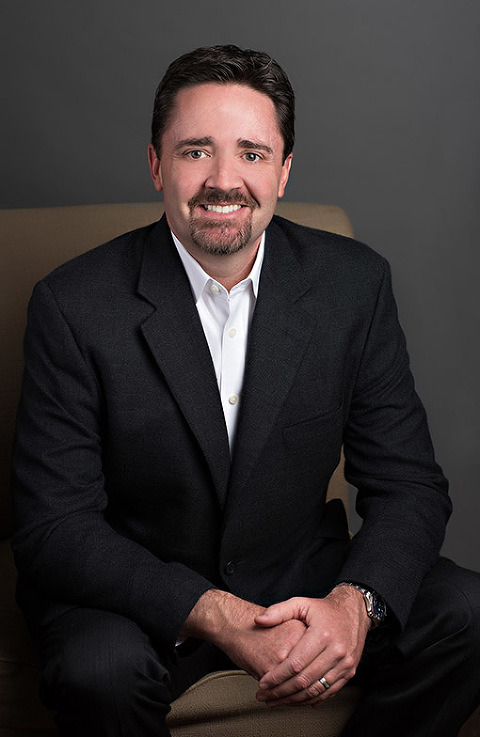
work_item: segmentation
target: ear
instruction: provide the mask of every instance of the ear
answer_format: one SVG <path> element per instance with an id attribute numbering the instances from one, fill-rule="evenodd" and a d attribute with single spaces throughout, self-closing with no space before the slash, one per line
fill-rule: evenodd
<path id="1" fill-rule="evenodd" d="M 156 190 L 159 192 L 163 190 L 163 182 L 161 172 L 161 162 L 156 153 L 155 149 L 152 144 L 149 144 L 148 149 L 148 159 L 151 176 Z"/>
<path id="2" fill-rule="evenodd" d="M 284 164 L 283 162 L 281 173 L 278 190 L 278 197 L 282 198 L 284 194 L 286 186 L 288 181 L 292 163 L 293 155 L 291 152 L 286 158 Z"/>

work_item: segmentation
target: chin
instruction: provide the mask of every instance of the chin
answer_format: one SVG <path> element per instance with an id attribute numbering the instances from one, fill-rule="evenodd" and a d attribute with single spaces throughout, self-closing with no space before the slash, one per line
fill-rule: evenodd
<path id="1" fill-rule="evenodd" d="M 211 255 L 229 255 L 240 252 L 250 243 L 252 230 L 250 226 L 241 229 L 228 227 L 223 224 L 219 224 L 214 227 L 202 228 L 197 226 L 191 229 L 191 237 L 193 242 L 203 251 Z"/>

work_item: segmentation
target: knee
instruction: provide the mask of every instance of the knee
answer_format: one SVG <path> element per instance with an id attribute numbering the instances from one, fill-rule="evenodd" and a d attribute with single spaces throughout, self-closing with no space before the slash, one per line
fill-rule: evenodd
<path id="1" fill-rule="evenodd" d="M 445 559 L 441 559 L 427 576 L 423 583 L 414 605 L 405 631 L 398 642 L 399 649 L 405 654 L 412 653 L 420 649 L 431 648 L 455 651 L 463 657 L 473 656 L 479 658 L 480 651 L 480 574 L 464 569 Z"/>
<path id="2" fill-rule="evenodd" d="M 427 580 L 423 595 L 425 608 L 430 610 L 431 621 L 435 624 L 437 638 L 452 638 L 458 643 L 462 642 L 464 647 L 472 650 L 472 654 L 480 651 L 480 574 L 461 567 L 446 559 L 441 559 Z"/>
<path id="3" fill-rule="evenodd" d="M 130 642 L 126 637 L 123 641 L 105 639 L 97 640 L 94 647 L 74 637 L 65 642 L 61 655 L 47 664 L 44 671 L 43 678 L 47 700 L 57 710 L 81 713 L 85 709 L 107 713 L 135 707 L 136 702 L 145 698 L 167 708 L 170 700 L 169 686 L 170 682 L 169 672 L 147 639 L 142 642 L 135 640 Z"/>
<path id="4" fill-rule="evenodd" d="M 464 621 L 464 625 L 462 629 L 462 633 L 464 637 L 466 651 L 469 657 L 473 657 L 478 661 L 480 657 L 480 575 L 476 572 L 456 566 L 457 572 L 454 580 L 453 589 L 453 595 L 451 595 L 450 604 L 459 617 Z"/>
<path id="5" fill-rule="evenodd" d="M 145 685 L 148 673 L 153 674 L 154 664 L 149 662 L 140 654 L 122 649 L 114 653 L 95 653 L 95 657 L 80 661 L 67 655 L 62 662 L 61 689 L 64 698 L 69 702 L 73 700 L 80 703 L 88 704 L 91 709 L 93 705 L 104 705 L 119 703 L 129 703 Z"/>

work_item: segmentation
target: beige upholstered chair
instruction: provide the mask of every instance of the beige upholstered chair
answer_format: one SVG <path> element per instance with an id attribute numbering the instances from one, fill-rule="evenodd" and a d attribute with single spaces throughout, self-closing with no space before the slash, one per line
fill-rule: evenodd
<path id="1" fill-rule="evenodd" d="M 37 664 L 20 614 L 14 602 L 15 571 L 10 550 L 9 536 L 11 532 L 9 477 L 9 465 L 15 413 L 22 371 L 22 343 L 28 298 L 35 282 L 62 262 L 119 234 L 158 219 L 163 211 L 161 205 L 153 203 L 138 203 L 0 211 L 0 231 L 2 240 L 0 254 L 0 417 L 0 588 L 0 737 L 23 737 L 55 733 L 53 715 L 42 707 L 37 696 Z M 320 709 L 296 708 L 269 709 L 255 701 L 256 682 L 243 671 L 211 674 L 193 686 L 174 703 L 169 718 L 170 728 L 174 737 L 226 737 L 301 736 L 332 737 L 339 735 L 358 698 L 358 690 L 347 688 Z M 278 203 L 278 214 L 307 225 L 351 236 L 352 229 L 346 214 L 338 207 L 301 203 Z M 346 486 L 340 468 L 331 483 L 330 495 L 346 499 Z"/>

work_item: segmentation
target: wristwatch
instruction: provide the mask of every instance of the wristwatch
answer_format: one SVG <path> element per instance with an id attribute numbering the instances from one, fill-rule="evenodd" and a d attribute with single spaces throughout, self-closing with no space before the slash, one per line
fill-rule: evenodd
<path id="1" fill-rule="evenodd" d="M 361 592 L 364 598 L 367 614 L 371 620 L 373 627 L 377 627 L 383 623 L 387 615 L 387 608 L 383 599 L 375 592 L 367 589 L 355 583 L 349 582 L 343 582 L 337 585 L 340 586 L 350 586 Z"/>

